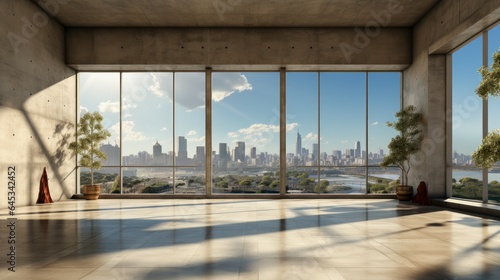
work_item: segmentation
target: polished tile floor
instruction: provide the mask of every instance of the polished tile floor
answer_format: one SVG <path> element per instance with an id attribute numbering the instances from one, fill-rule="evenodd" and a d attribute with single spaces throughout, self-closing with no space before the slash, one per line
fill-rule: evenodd
<path id="1" fill-rule="evenodd" d="M 394 200 L 306 199 L 275 200 L 193 199 L 162 200 L 156 199 L 128 200 L 102 199 L 95 201 L 75 200 L 18 208 L 16 214 L 16 272 L 7 271 L 7 213 L 0 213 L 2 218 L 0 268 L 0 279 L 267 279 L 311 279 L 315 280 L 332 279 L 500 279 L 500 221 L 451 211 L 444 208 L 419 206 Z"/>

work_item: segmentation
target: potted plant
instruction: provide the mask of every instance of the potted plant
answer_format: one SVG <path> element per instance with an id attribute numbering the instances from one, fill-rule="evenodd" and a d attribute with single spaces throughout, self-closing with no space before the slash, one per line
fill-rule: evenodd
<path id="1" fill-rule="evenodd" d="M 480 146 L 476 149 L 472 155 L 472 159 L 476 165 L 485 168 L 491 168 L 494 164 L 496 162 L 500 161 L 500 130 L 497 129 L 490 132 L 484 137 Z M 481 67 L 479 71 L 482 77 L 482 80 L 476 89 L 476 94 L 482 98 L 487 99 L 489 95 L 499 97 L 500 95 L 500 52 L 497 50 L 493 55 L 493 62 L 491 66 L 491 70 L 486 67 Z"/>
<path id="2" fill-rule="evenodd" d="M 112 135 L 103 127 L 102 122 L 103 118 L 99 112 L 91 113 L 87 112 L 80 118 L 75 135 L 76 141 L 69 144 L 69 149 L 72 149 L 74 155 L 80 155 L 79 164 L 80 166 L 89 168 L 90 172 L 91 184 L 83 187 L 84 198 L 88 200 L 98 198 L 100 193 L 100 185 L 94 185 L 94 171 L 101 168 L 101 160 L 107 160 L 107 155 L 99 149 L 99 144 Z"/>
<path id="3" fill-rule="evenodd" d="M 401 171 L 402 175 L 400 185 L 396 186 L 396 194 L 399 200 L 411 200 L 413 193 L 413 187 L 408 185 L 408 176 L 411 166 L 410 162 L 411 156 L 418 152 L 423 139 L 421 125 L 423 121 L 423 117 L 421 113 L 416 112 L 416 107 L 410 105 L 396 113 L 397 121 L 395 122 L 386 122 L 387 126 L 391 127 L 400 132 L 400 134 L 392 138 L 388 146 L 390 154 L 384 157 L 383 161 L 379 164 L 383 167 L 387 167 L 393 165 L 397 165 Z"/>

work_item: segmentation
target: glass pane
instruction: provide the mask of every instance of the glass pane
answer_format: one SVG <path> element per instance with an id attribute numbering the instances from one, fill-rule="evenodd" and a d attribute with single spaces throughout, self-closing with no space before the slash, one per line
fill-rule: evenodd
<path id="1" fill-rule="evenodd" d="M 203 167 L 194 167 L 190 168 L 175 168 L 175 194 L 205 194 L 206 192 L 205 175 L 205 171 Z"/>
<path id="2" fill-rule="evenodd" d="M 368 165 L 373 166 L 378 166 L 385 155 L 389 153 L 388 145 L 392 137 L 395 137 L 398 133 L 396 130 L 387 126 L 386 122 L 392 122 L 396 121 L 395 113 L 400 109 L 401 73 L 385 73 L 387 72 L 375 73 L 372 72 L 368 74 L 368 100 L 369 104 L 368 109 Z M 393 171 L 386 171 L 391 173 Z"/>
<path id="3" fill-rule="evenodd" d="M 500 184 L 497 182 L 500 182 L 500 162 L 497 162 L 488 175 L 489 187 L 489 198 L 488 199 L 492 202 L 500 203 Z M 500 129 L 500 98 L 497 97 L 493 98 L 488 98 L 488 121 L 489 131 Z M 489 61 L 488 65 L 491 66 L 492 61 L 493 53 L 500 50 L 500 25 L 498 25 L 492 29 L 488 33 L 488 55 Z"/>
<path id="4" fill-rule="evenodd" d="M 137 168 L 125 167 L 127 168 L 123 168 L 123 194 L 173 194 L 173 172 L 172 168 L 159 167 Z"/>
<path id="5" fill-rule="evenodd" d="M 366 194 L 366 167 L 335 167 L 333 168 L 321 168 L 319 187 L 315 187 L 319 190 L 319 193 L 351 194 Z"/>
<path id="6" fill-rule="evenodd" d="M 100 145 L 100 150 L 107 154 L 107 160 L 102 161 L 103 168 L 107 166 L 120 166 L 120 153 L 119 146 L 120 128 L 119 124 L 120 120 L 119 112 L 120 92 L 120 77 L 119 73 L 95 73 L 88 72 L 84 73 L 79 73 L 79 88 L 80 108 L 79 115 L 80 117 L 87 112 L 93 112 L 98 111 L 103 117 L 103 125 L 112 135 Z M 90 184 L 90 173 L 88 169 L 84 168 L 80 168 L 80 182 L 81 186 Z M 94 175 L 95 182 L 100 183 L 106 183 L 107 181 L 102 181 L 105 175 L 109 181 L 109 173 L 98 175 L 99 169 Z M 101 193 L 108 193 L 106 189 L 101 187 Z M 113 169 L 112 173 L 119 173 L 119 170 Z"/>
<path id="7" fill-rule="evenodd" d="M 176 166 L 196 166 L 205 167 L 205 73 L 175 73 L 175 133 L 177 141 L 176 146 L 177 157 L 176 160 Z"/>
<path id="8" fill-rule="evenodd" d="M 475 192 L 469 191 L 471 185 L 467 185 L 467 191 L 465 191 L 465 186 L 462 182 L 470 173 L 478 174 L 475 170 L 477 169 L 471 159 L 471 155 L 476 148 L 480 145 L 482 137 L 482 101 L 475 93 L 475 89 L 481 80 L 481 77 L 477 70 L 482 64 L 482 37 L 479 37 L 452 54 L 452 105 L 453 163 L 454 167 L 453 178 L 457 181 L 453 185 L 452 190 L 453 196 L 474 199 L 481 199 L 481 194 L 477 195 Z M 477 177 L 481 182 L 483 177 Z M 464 172 L 455 172 L 455 170 L 459 170 Z"/>
<path id="9" fill-rule="evenodd" d="M 317 186 L 318 168 L 316 167 L 292 166 L 288 166 L 286 176 L 287 180 L 286 189 L 287 194 L 293 194 L 314 193 L 319 190 Z"/>
<path id="10" fill-rule="evenodd" d="M 386 168 L 376 167 L 369 167 L 368 188 L 367 192 L 374 194 L 384 194 L 386 193 L 391 194 L 395 193 L 395 189 L 398 184 L 399 186 L 400 175 L 401 173 L 399 167 L 390 167 Z"/>
<path id="11" fill-rule="evenodd" d="M 162 166 L 171 165 L 173 150 L 173 130 L 172 119 L 173 115 L 172 96 L 173 89 L 172 78 L 172 73 L 122 73 L 122 125 L 123 165 L 128 166 Z"/>
<path id="12" fill-rule="evenodd" d="M 286 117 L 287 129 L 286 141 L 287 161 L 287 166 L 317 166 L 319 158 L 318 127 L 318 73 L 300 73 L 290 72 L 286 74 L 286 109 L 287 113 Z"/>
<path id="13" fill-rule="evenodd" d="M 279 103 L 279 73 L 233 73 L 221 72 L 212 74 L 213 83 L 212 96 L 212 119 L 213 171 L 213 193 L 220 193 L 234 192 L 241 193 L 261 193 L 268 187 L 262 187 L 259 183 L 266 172 L 276 173 L 279 169 L 279 114 L 280 110 Z"/>
<path id="14" fill-rule="evenodd" d="M 320 143 L 321 165 L 353 166 L 366 165 L 366 74 L 362 73 L 349 72 L 345 73 L 333 72 L 335 73 L 321 73 L 321 81 L 320 110 L 321 114 L 320 118 L 321 128 L 320 133 L 321 139 Z M 340 150 L 340 159 L 336 161 L 334 155 L 338 155 Z"/>
<path id="15" fill-rule="evenodd" d="M 105 194 L 120 194 L 120 177 L 119 172 L 120 172 L 118 167 L 104 167 L 99 170 L 94 171 L 94 185 L 101 185 L 100 193 Z M 83 193 L 83 186 L 87 185 L 91 185 L 91 181 L 90 177 L 91 177 L 89 169 L 85 168 L 80 168 L 80 193 Z"/>
<path id="16" fill-rule="evenodd" d="M 478 168 L 471 166 L 459 166 L 453 168 L 452 175 L 452 193 L 453 197 L 472 199 L 478 200 L 482 200 L 482 170 Z"/>

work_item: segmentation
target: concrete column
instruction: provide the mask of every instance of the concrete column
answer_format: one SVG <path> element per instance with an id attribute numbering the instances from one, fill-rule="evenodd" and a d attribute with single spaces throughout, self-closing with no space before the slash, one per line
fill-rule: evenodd
<path id="1" fill-rule="evenodd" d="M 76 104 L 76 85 L 75 72 L 64 64 L 64 28 L 31 1 L 25 0 L 1 0 L 0 5 L 0 34 L 4 34 L 0 43 L 0 76 L 3 80 L 0 84 L 0 118 L 2 122 L 0 134 L 0 207 L 5 207 L 7 198 L 7 166 L 15 166 L 16 170 L 15 184 L 16 206 L 35 204 L 38 196 L 40 179 L 45 166 L 52 200 L 57 201 L 71 197 L 74 192 L 76 176 L 74 170 L 76 162 L 67 148 L 68 142 L 74 140 Z"/>

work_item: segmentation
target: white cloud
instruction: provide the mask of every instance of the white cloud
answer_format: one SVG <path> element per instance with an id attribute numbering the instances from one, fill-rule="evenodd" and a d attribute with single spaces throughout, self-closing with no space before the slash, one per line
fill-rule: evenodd
<path id="1" fill-rule="evenodd" d="M 132 121 L 122 121 L 122 128 L 125 142 L 126 141 L 142 141 L 147 139 L 147 137 L 141 132 L 134 131 L 135 123 Z M 111 132 L 119 134 L 120 128 L 120 127 L 119 123 L 116 124 L 109 128 Z"/>
<path id="2" fill-rule="evenodd" d="M 201 136 L 203 137 L 199 137 L 197 138 L 195 137 L 187 138 L 188 143 L 189 142 L 204 142 L 205 140 L 205 136 Z"/>
<path id="3" fill-rule="evenodd" d="M 89 112 L 88 108 L 84 107 L 85 106 L 80 106 L 80 116 L 82 116 L 86 113 Z"/>
<path id="4" fill-rule="evenodd" d="M 198 134 L 197 133 L 197 132 L 193 130 L 192 130 L 188 132 L 186 136 L 190 136 Z"/>
<path id="5" fill-rule="evenodd" d="M 120 105 L 119 101 L 114 102 L 110 100 L 102 102 L 101 101 L 98 105 L 98 109 L 100 112 L 104 112 L 119 113 L 120 111 Z M 137 107 L 137 105 L 132 103 L 128 98 L 123 98 L 122 110 L 128 110 L 128 109 Z"/>
<path id="6" fill-rule="evenodd" d="M 242 134 L 249 135 L 249 134 L 256 135 L 262 135 L 262 133 L 273 132 L 279 132 L 279 125 L 258 124 L 257 124 L 253 124 L 247 128 L 239 129 L 238 132 Z"/>
<path id="7" fill-rule="evenodd" d="M 117 123 L 107 129 L 112 133 L 119 134 L 120 132 L 120 125 L 121 124 Z"/>
<path id="8" fill-rule="evenodd" d="M 290 124 L 286 124 L 286 130 L 288 131 L 292 131 L 296 129 L 294 128 L 296 128 L 300 125 L 297 123 L 288 123 Z"/>
<path id="9" fill-rule="evenodd" d="M 318 135 L 312 132 L 311 132 L 307 134 L 304 138 L 307 140 L 317 140 L 318 136 Z"/>
<path id="10" fill-rule="evenodd" d="M 102 112 L 107 112 L 116 113 L 120 112 L 120 105 L 118 101 L 117 102 L 113 102 L 110 100 L 107 101 L 99 103 L 98 108 L 99 111 Z"/>
<path id="11" fill-rule="evenodd" d="M 373 126 L 379 125 L 379 122 L 377 121 L 374 122 L 370 125 L 375 125 Z"/>
<path id="12" fill-rule="evenodd" d="M 347 140 L 341 140 L 340 142 L 343 144 L 350 142 Z"/>
<path id="13" fill-rule="evenodd" d="M 165 127 L 163 127 L 163 129 L 162 127 L 160 131 L 165 131 L 169 130 Z"/>
<path id="14" fill-rule="evenodd" d="M 235 132 L 231 132 L 227 133 L 227 135 L 228 137 L 235 138 L 239 136 L 239 134 Z"/>
<path id="15" fill-rule="evenodd" d="M 162 90 L 160 82 L 156 74 L 154 73 L 150 73 L 150 74 L 152 78 L 152 85 L 149 86 L 148 89 L 151 93 L 158 97 L 162 97 L 165 96 L 165 92 Z"/>
<path id="16" fill-rule="evenodd" d="M 247 78 L 243 75 L 239 73 L 218 73 L 215 75 L 213 75 L 213 81 L 212 98 L 215 102 L 219 102 L 228 97 L 237 91 L 238 92 L 242 92 L 248 90 L 252 90 L 253 88 L 251 84 L 249 83 Z"/>

